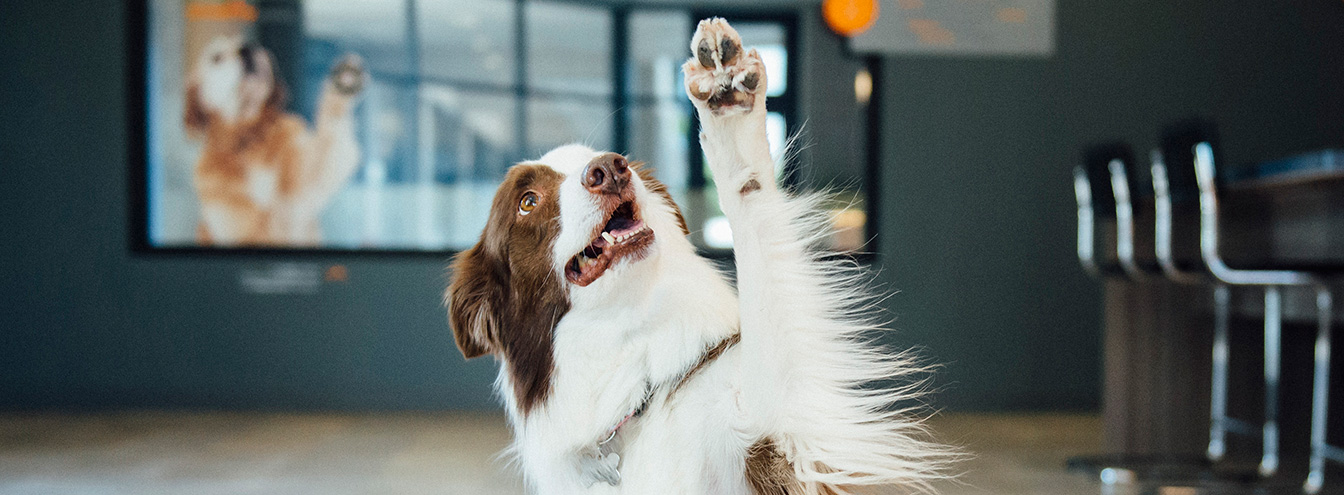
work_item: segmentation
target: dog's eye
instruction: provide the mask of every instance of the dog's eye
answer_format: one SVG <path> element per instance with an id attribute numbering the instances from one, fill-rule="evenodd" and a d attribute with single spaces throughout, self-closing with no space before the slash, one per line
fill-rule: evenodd
<path id="1" fill-rule="evenodd" d="M 528 192 L 520 199 L 518 210 L 520 215 L 527 215 L 537 207 L 538 197 L 536 193 Z"/>

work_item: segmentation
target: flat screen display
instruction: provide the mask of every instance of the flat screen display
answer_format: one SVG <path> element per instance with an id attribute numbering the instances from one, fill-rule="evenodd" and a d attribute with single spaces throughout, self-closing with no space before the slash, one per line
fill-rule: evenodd
<path id="1" fill-rule="evenodd" d="M 559 0 L 146 0 L 143 5 L 143 68 L 143 169 L 135 175 L 137 247 L 146 250 L 451 252 L 466 249 L 478 240 L 496 187 L 509 166 L 570 142 L 617 152 L 649 165 L 683 209 L 693 242 L 708 252 L 726 252 L 732 241 L 698 145 L 693 111 L 684 94 L 680 65 L 686 60 L 696 18 L 712 14 L 676 8 Z M 822 183 L 855 184 L 845 170 L 861 170 L 859 128 L 842 127 L 846 118 L 803 140 L 845 152 L 827 152 L 827 166 L 799 174 L 784 145 L 802 124 L 793 55 L 797 29 L 794 17 L 777 15 L 732 20 L 747 44 L 760 50 L 770 75 L 768 129 L 781 180 L 820 176 Z M 837 250 L 852 250 L 865 243 L 862 192 L 854 187 L 837 206 Z M 860 114 L 852 98 L 844 97 L 815 106 Z M 848 88 L 851 75 L 840 70 L 835 86 Z"/>
<path id="2" fill-rule="evenodd" d="M 520 158 L 511 37 L 493 28 L 513 25 L 515 2 L 428 2 L 332 1 L 152 0 L 147 5 L 145 225 L 147 245 L 154 248 L 247 248 L 446 251 L 469 247 L 478 234 L 495 184 L 509 164 Z M 571 121 L 556 124 L 554 135 L 592 131 L 598 123 Z"/>

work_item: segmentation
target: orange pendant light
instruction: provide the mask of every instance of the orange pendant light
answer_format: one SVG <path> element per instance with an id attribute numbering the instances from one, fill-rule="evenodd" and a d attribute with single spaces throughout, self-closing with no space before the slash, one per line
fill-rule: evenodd
<path id="1" fill-rule="evenodd" d="M 847 37 L 851 37 L 866 31 L 879 16 L 879 0 L 824 0 L 822 4 L 823 17 L 829 27 L 836 33 Z"/>

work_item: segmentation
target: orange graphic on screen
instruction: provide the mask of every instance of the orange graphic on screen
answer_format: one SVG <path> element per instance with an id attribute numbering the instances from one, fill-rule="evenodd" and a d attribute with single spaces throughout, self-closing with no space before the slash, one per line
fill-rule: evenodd
<path id="1" fill-rule="evenodd" d="M 347 282 L 349 279 L 349 275 L 347 267 L 345 265 L 337 264 L 327 268 L 324 275 L 324 280 L 328 282 Z"/>
<path id="2" fill-rule="evenodd" d="M 258 17 L 257 8 L 242 0 L 230 0 L 225 2 L 193 1 L 187 4 L 186 13 L 186 19 L 193 21 L 236 21 L 255 22 Z"/>

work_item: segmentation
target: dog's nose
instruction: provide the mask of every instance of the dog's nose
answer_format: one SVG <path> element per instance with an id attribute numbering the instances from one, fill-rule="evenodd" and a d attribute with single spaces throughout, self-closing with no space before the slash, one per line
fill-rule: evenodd
<path id="1" fill-rule="evenodd" d="M 591 192 L 601 194 L 619 194 L 630 182 L 630 171 L 628 161 L 621 155 L 614 153 L 607 153 L 592 160 L 586 167 L 581 178 L 581 183 Z"/>
<path id="2" fill-rule="evenodd" d="M 244 72 L 249 74 L 255 72 L 255 61 L 253 55 L 257 48 L 257 47 L 250 43 L 241 45 L 238 52 L 243 65 Z"/>

